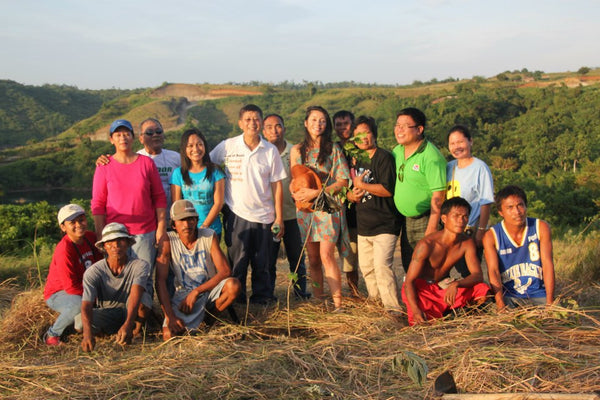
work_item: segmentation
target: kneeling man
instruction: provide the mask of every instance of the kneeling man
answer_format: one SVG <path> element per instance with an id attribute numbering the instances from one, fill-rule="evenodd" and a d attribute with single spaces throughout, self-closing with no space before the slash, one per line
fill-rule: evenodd
<path id="1" fill-rule="evenodd" d="M 169 241 L 164 241 L 156 261 L 156 289 L 165 317 L 163 325 L 163 339 L 166 340 L 187 330 L 197 329 L 204 318 L 206 309 L 215 308 L 219 311 L 225 310 L 239 295 L 241 286 L 238 280 L 230 277 L 231 269 L 220 247 L 215 233 L 210 229 L 197 229 L 198 215 L 193 204 L 187 200 L 177 200 L 171 207 L 170 216 L 175 232 L 168 232 Z M 169 267 L 173 271 L 175 278 L 175 292 L 172 298 L 168 296 L 167 281 Z"/>
<path id="2" fill-rule="evenodd" d="M 477 253 L 475 242 L 464 233 L 471 209 L 467 201 L 459 197 L 446 200 L 441 206 L 441 220 L 444 225 L 444 229 L 426 236 L 418 242 L 408 269 L 402 291 L 402 298 L 407 307 L 409 325 L 420 324 L 429 319 L 440 318 L 450 310 L 463 307 L 470 303 L 480 303 L 484 301 L 490 289 L 488 285 L 482 282 L 483 276 Z M 464 256 L 470 275 L 465 278 L 453 281 L 448 278 L 450 271 L 455 263 Z"/>
<path id="3" fill-rule="evenodd" d="M 102 238 L 95 246 L 106 253 L 106 258 L 95 263 L 86 270 L 83 276 L 83 291 L 81 311 L 81 322 L 83 330 L 82 349 L 86 351 L 92 351 L 95 345 L 94 334 L 99 333 L 112 334 L 116 332 L 116 342 L 123 345 L 130 343 L 133 335 L 140 332 L 142 324 L 152 307 L 152 299 L 145 289 L 147 282 L 150 277 L 150 264 L 138 258 L 130 259 L 128 255 L 128 250 L 136 240 L 129 233 L 124 225 L 113 222 L 105 226 L 102 231 Z"/>
<path id="4" fill-rule="evenodd" d="M 527 200 L 525 192 L 519 187 L 511 185 L 504 188 L 496 194 L 496 203 L 498 211 L 503 220 L 489 229 L 483 239 L 485 257 L 488 268 L 490 283 L 494 292 L 497 305 L 499 311 L 505 307 L 551 305 L 554 300 L 555 278 L 552 250 L 551 230 L 547 222 L 534 218 L 527 218 Z"/>

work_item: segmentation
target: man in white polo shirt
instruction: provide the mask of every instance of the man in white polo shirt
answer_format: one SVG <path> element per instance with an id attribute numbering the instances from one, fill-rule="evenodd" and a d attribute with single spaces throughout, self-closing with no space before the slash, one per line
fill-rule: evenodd
<path id="1" fill-rule="evenodd" d="M 244 134 L 221 141 L 210 154 L 211 160 L 217 164 L 224 164 L 226 174 L 224 218 L 225 234 L 225 241 L 228 248 L 228 256 L 233 269 L 232 273 L 241 283 L 242 287 L 240 300 L 245 302 L 246 294 L 246 280 L 248 265 L 252 265 L 252 294 L 249 302 L 259 304 L 267 304 L 273 300 L 273 288 L 270 282 L 269 266 L 272 255 L 270 250 L 273 237 L 271 229 L 274 224 L 281 228 L 276 237 L 281 238 L 284 233 L 282 181 L 286 176 L 277 148 L 260 136 L 263 120 L 262 110 L 257 105 L 249 104 L 240 109 L 238 125 Z"/>

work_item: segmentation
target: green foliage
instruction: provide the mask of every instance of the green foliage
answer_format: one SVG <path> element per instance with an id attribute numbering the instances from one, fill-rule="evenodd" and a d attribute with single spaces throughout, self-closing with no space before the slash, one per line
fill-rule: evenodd
<path id="1" fill-rule="evenodd" d="M 0 254 L 19 252 L 29 252 L 35 238 L 37 245 L 48 245 L 59 240 L 61 236 L 56 219 L 58 209 L 44 201 L 38 203 L 22 205 L 0 205 Z"/>
<path id="2" fill-rule="evenodd" d="M 362 132 L 361 133 L 355 134 L 352 138 L 348 139 L 344 145 L 343 149 L 345 154 L 347 154 L 349 159 L 354 159 L 358 163 L 368 163 L 369 161 L 368 153 L 364 150 L 359 149 L 355 144 L 357 143 L 361 143 L 363 139 L 366 135 L 366 133 Z"/>
<path id="3" fill-rule="evenodd" d="M 428 369 L 426 362 L 421 357 L 410 351 L 406 351 L 396 355 L 392 360 L 392 370 L 394 371 L 399 370 L 406 373 L 413 382 L 421 387 L 422 387 L 426 380 Z"/>
<path id="4" fill-rule="evenodd" d="M 578 74 L 583 75 L 584 75 L 590 72 L 591 69 L 588 67 L 582 66 L 584 67 L 579 68 L 577 72 Z"/>
<path id="5" fill-rule="evenodd" d="M 32 86 L 24 85 L 8 80 L 0 80 L 0 134 L 1 140 L 0 147 L 20 145 L 34 142 L 57 135 L 78 121 L 91 116 L 97 112 L 105 101 L 122 95 L 128 91 L 114 89 L 100 91 L 80 90 L 75 87 L 64 85 L 54 85 Z"/>
<path id="6" fill-rule="evenodd" d="M 22 159 L 12 163 L 0 165 L 0 188 L 9 188 L 13 190 L 31 188 L 57 188 L 61 187 L 82 188 L 90 188 L 92 184 L 93 174 L 95 170 L 95 162 L 98 156 L 111 151 L 112 146 L 106 142 L 92 142 L 88 140 L 81 142 L 75 147 L 58 151 L 51 149 L 41 156 Z"/>
<path id="7" fill-rule="evenodd" d="M 480 77 L 456 82 L 450 78 L 444 81 L 435 80 L 435 85 L 421 85 L 385 87 L 351 82 L 332 84 L 317 82 L 266 84 L 251 82 L 256 88 L 262 85 L 263 96 L 230 97 L 193 103 L 182 97 L 159 99 L 150 96 L 150 91 L 138 91 L 106 102 L 98 114 L 74 125 L 68 132 L 78 132 L 77 137 L 51 141 L 47 139 L 17 150 L 5 150 L 0 153 L 0 191 L 46 187 L 90 187 L 97 155 L 112 151 L 111 146 L 103 142 L 90 141 L 85 135 L 107 124 L 117 115 L 140 115 L 150 110 L 167 109 L 170 113 L 186 110 L 179 129 L 167 132 L 166 148 L 177 149 L 183 127 L 197 126 L 203 131 L 212 147 L 224 138 L 238 133 L 237 113 L 242 104 L 255 103 L 267 113 L 276 113 L 285 117 L 286 139 L 293 144 L 304 139 L 304 119 L 306 107 L 320 104 L 332 113 L 342 109 L 350 109 L 357 115 L 372 115 L 378 123 L 378 144 L 389 151 L 397 144 L 392 129 L 399 109 L 411 106 L 422 109 L 429 119 L 424 134 L 446 154 L 448 128 L 456 124 L 464 124 L 470 127 L 474 135 L 473 154 L 490 165 L 497 190 L 509 183 L 523 186 L 530 197 L 529 214 L 548 220 L 555 227 L 575 227 L 600 212 L 600 87 L 596 85 L 572 88 L 554 85 L 537 88 L 521 87 L 511 79 L 517 77 L 549 80 L 566 76 L 522 69 L 502 72 L 510 79 L 502 81 Z"/>

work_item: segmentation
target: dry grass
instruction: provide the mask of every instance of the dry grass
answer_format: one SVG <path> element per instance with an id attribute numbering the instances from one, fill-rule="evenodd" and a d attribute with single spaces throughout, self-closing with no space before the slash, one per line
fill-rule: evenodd
<path id="1" fill-rule="evenodd" d="M 412 328 L 385 315 L 379 305 L 364 301 L 347 301 L 346 313 L 334 314 L 327 311 L 327 305 L 315 300 L 304 302 L 292 300 L 289 314 L 284 304 L 270 307 L 237 307 L 238 315 L 247 322 L 244 326 L 218 322 L 199 336 L 180 337 L 163 344 L 155 333 L 149 334 L 125 348 L 114 344 L 111 337 L 99 339 L 95 351 L 90 354 L 82 353 L 79 346 L 80 336 L 72 335 L 69 342 L 59 348 L 46 348 L 40 337 L 54 317 L 44 305 L 40 289 L 19 294 L 0 325 L 0 396 L 13 399 L 89 398 L 290 399 L 332 398 L 343 399 L 429 398 L 433 395 L 432 380 L 447 369 L 452 371 L 460 391 L 474 393 L 534 391 L 574 393 L 600 390 L 600 313 L 594 310 L 580 311 L 574 302 L 562 301 L 569 308 L 557 307 L 552 310 L 523 310 L 497 315 L 492 308 L 448 318 L 425 327 Z M 404 371 L 392 370 L 392 360 L 407 350 L 422 356 L 429 368 L 428 380 L 422 388 L 413 383 Z M 568 298 L 581 296 L 574 286 L 565 288 Z M 0 284 L 0 299 L 4 299 L 9 287 Z M 589 288 L 599 297 L 600 286 Z M 284 288 L 281 284 L 278 293 L 284 299 Z"/>

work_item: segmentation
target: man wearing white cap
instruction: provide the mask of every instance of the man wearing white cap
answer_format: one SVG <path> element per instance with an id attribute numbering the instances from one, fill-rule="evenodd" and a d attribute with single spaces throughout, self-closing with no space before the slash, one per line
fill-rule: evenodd
<path id="1" fill-rule="evenodd" d="M 58 213 L 58 221 L 60 228 L 64 235 L 56 247 L 51 261 L 44 291 L 44 298 L 48 306 L 60 314 L 53 325 L 48 329 L 44 339 L 46 344 L 52 346 L 61 344 L 60 336 L 69 325 L 73 324 L 75 316 L 81 313 L 81 297 L 83 292 L 82 281 L 85 269 L 102 258 L 102 254 L 94 245 L 96 238 L 95 233 L 87 230 L 87 221 L 84 209 L 76 204 L 68 204 L 60 209 Z"/>
<path id="2" fill-rule="evenodd" d="M 81 322 L 83 330 L 82 350 L 87 351 L 92 351 L 95 345 L 94 334 L 98 332 L 109 334 L 116 333 L 116 342 L 123 345 L 130 343 L 133 335 L 139 332 L 152 306 L 152 299 L 145 289 L 150 275 L 150 266 L 147 262 L 137 258 L 129 259 L 128 250 L 135 241 L 123 224 L 113 222 L 108 224 L 103 228 L 101 240 L 96 243 L 97 247 L 105 252 L 106 258 L 94 264 L 84 272 L 83 283 L 83 291 L 81 311 Z"/>
<path id="3" fill-rule="evenodd" d="M 163 339 L 166 340 L 185 331 L 197 329 L 204 318 L 206 309 L 214 308 L 218 311 L 224 311 L 238 297 L 241 287 L 239 280 L 231 277 L 231 270 L 226 258 L 219 246 L 219 241 L 213 230 L 197 228 L 198 216 L 193 203 L 188 200 L 177 200 L 172 205 L 170 215 L 175 232 L 168 232 L 169 240 L 163 242 L 156 260 L 156 289 L 165 317 L 163 328 Z M 170 299 L 166 284 L 169 268 L 174 272 L 176 293 Z"/>

